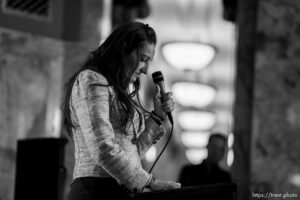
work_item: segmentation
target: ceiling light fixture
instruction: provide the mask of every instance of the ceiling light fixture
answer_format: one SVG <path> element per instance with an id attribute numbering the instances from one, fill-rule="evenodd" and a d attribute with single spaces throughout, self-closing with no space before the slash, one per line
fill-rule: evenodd
<path id="1" fill-rule="evenodd" d="M 196 107 L 200 108 L 208 106 L 214 99 L 216 95 L 216 89 L 210 86 L 202 84 L 183 82 L 178 82 L 174 84 L 173 83 L 172 90 L 173 94 L 176 101 L 183 106 L 187 107 L 191 106 L 192 107 Z"/>
<path id="2" fill-rule="evenodd" d="M 197 132 L 189 131 L 185 131 L 181 133 L 181 138 L 182 142 L 186 147 L 191 148 L 204 148 L 207 146 L 210 134 L 209 132 L 203 132 L 199 131 Z"/>
<path id="3" fill-rule="evenodd" d="M 186 157 L 189 161 L 190 163 L 195 164 L 200 164 L 206 157 L 207 159 L 207 149 L 205 148 L 201 148 L 203 149 L 186 149 L 185 153 Z"/>
<path id="4" fill-rule="evenodd" d="M 170 43 L 166 43 L 162 45 L 162 47 L 161 51 L 164 58 L 171 66 L 177 69 L 182 70 L 199 70 L 205 68 L 213 59 L 215 55 L 216 51 L 214 47 L 210 45 L 201 43 L 199 42 L 174 42 Z"/>
<path id="5" fill-rule="evenodd" d="M 232 148 L 234 143 L 234 136 L 232 132 L 230 133 L 229 133 L 227 141 L 228 145 L 228 148 Z"/>
<path id="6" fill-rule="evenodd" d="M 230 166 L 228 167 L 232 166 L 232 165 L 234 161 L 234 151 L 231 149 L 230 149 L 227 154 L 227 166 Z"/>
<path id="7" fill-rule="evenodd" d="M 212 128 L 215 125 L 216 121 L 216 117 L 214 113 L 203 111 L 183 111 L 178 114 L 178 122 L 181 127 L 182 128 L 186 130 L 208 130 Z"/>

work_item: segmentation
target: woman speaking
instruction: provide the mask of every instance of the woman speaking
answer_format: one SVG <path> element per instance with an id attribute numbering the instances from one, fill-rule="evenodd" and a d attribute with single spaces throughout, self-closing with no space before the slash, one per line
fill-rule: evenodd
<path id="1" fill-rule="evenodd" d="M 167 118 L 166 114 L 174 109 L 174 103 L 171 92 L 167 93 L 161 102 L 158 86 L 153 100 L 154 110 L 150 112 L 146 111 L 140 103 L 138 94 L 140 86 L 139 76 L 146 73 L 155 53 L 156 37 L 155 31 L 149 25 L 139 22 L 131 22 L 116 28 L 100 46 L 90 54 L 80 70 L 74 74 L 66 84 L 66 93 L 64 105 L 64 121 L 68 131 L 73 137 L 75 148 L 75 163 L 72 182 L 68 200 L 127 199 L 131 199 L 130 195 L 136 192 L 142 192 L 145 187 L 152 191 L 157 190 L 180 188 L 180 183 L 169 181 L 158 180 L 142 168 L 141 159 L 145 153 L 165 132 L 163 121 Z"/>

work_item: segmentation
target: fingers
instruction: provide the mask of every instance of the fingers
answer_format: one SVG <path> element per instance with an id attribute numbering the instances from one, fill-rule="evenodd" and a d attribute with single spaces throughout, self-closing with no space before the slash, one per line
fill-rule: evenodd
<path id="1" fill-rule="evenodd" d="M 167 92 L 166 95 L 168 98 L 172 98 L 173 94 L 172 92 Z"/>
<path id="2" fill-rule="evenodd" d="M 175 104 L 175 100 L 174 102 L 173 98 L 169 97 L 168 100 L 164 101 L 163 103 L 162 101 L 161 107 L 164 112 L 172 112 L 174 110 Z"/>
<path id="3" fill-rule="evenodd" d="M 181 184 L 176 182 L 170 181 L 165 181 L 164 185 L 164 189 L 173 189 L 178 188 L 182 185 Z"/>
<path id="4" fill-rule="evenodd" d="M 173 189 L 180 188 L 181 186 L 181 184 L 176 182 L 170 181 L 165 181 L 157 180 L 157 178 L 154 184 L 154 187 L 151 187 L 151 190 L 164 190 Z"/>
<path id="5" fill-rule="evenodd" d="M 161 131 L 155 138 L 153 142 L 153 144 L 156 144 L 165 133 L 165 131 Z"/>
<path id="6" fill-rule="evenodd" d="M 172 96 L 173 96 L 172 92 L 168 92 L 166 93 L 161 97 L 160 93 L 160 89 L 159 86 L 156 85 L 156 93 L 153 99 L 154 107 L 155 112 L 161 116 L 162 116 L 166 113 L 171 112 L 174 110 L 175 102 Z"/>
<path id="7" fill-rule="evenodd" d="M 169 181 L 169 185 L 168 186 L 169 188 L 167 189 L 173 189 L 182 187 L 181 186 L 181 184 L 177 182 L 173 182 Z"/>
<path id="8" fill-rule="evenodd" d="M 161 101 L 164 102 L 170 100 L 168 99 L 172 99 L 173 93 L 172 92 L 168 92 L 164 94 L 162 98 L 161 96 Z"/>
<path id="9" fill-rule="evenodd" d="M 155 93 L 155 98 L 159 99 L 162 101 L 160 102 L 165 102 L 170 100 L 171 99 L 172 99 L 173 94 L 172 92 L 168 92 L 166 93 L 162 96 L 161 97 L 160 91 L 160 87 L 157 85 L 155 85 L 156 90 Z"/>
<path id="10" fill-rule="evenodd" d="M 155 93 L 155 98 L 160 99 L 160 87 L 157 85 L 155 85 L 156 90 Z"/>
<path id="11" fill-rule="evenodd" d="M 164 136 L 165 132 L 165 130 L 160 130 L 162 131 L 159 131 L 157 135 L 154 136 L 153 140 L 153 144 L 156 144 L 158 140 L 159 142 L 160 138 Z"/>
<path id="12" fill-rule="evenodd" d="M 173 96 L 173 93 L 171 92 L 167 92 L 164 96 L 162 100 L 162 102 L 166 102 L 170 101 L 174 103 L 175 103 L 172 96 Z"/>

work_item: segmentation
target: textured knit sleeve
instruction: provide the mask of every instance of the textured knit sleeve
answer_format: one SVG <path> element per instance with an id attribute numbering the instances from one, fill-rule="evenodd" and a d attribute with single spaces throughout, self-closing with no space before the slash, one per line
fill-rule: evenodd
<path id="1" fill-rule="evenodd" d="M 142 158 L 143 158 L 148 149 L 155 143 L 158 137 L 162 135 L 166 132 L 163 126 L 161 124 L 160 126 L 153 120 L 149 117 L 145 120 L 145 128 L 140 134 L 138 138 L 138 146 L 141 159 Z"/>
<path id="2" fill-rule="evenodd" d="M 93 72 L 81 72 L 77 79 L 77 87 L 73 87 L 72 95 L 73 105 L 87 146 L 91 156 L 95 162 L 101 166 L 114 178 L 121 184 L 125 185 L 129 190 L 137 189 L 138 191 L 145 186 L 149 180 L 151 175 L 146 172 L 139 163 L 130 162 L 129 156 L 120 147 L 115 140 L 115 133 L 109 118 L 109 91 L 107 86 L 103 86 L 108 84 L 104 77 Z"/>

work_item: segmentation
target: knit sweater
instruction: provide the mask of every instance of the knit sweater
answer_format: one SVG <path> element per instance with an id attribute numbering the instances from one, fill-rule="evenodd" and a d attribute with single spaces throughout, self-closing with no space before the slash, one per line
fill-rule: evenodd
<path id="1" fill-rule="evenodd" d="M 149 117 L 146 119 L 138 109 L 135 109 L 132 123 L 128 122 L 124 129 L 121 122 L 124 118 L 124 111 L 119 108 L 115 100 L 116 94 L 104 76 L 91 70 L 84 70 L 78 76 L 74 83 L 70 100 L 71 119 L 74 125 L 72 129 L 75 147 L 75 165 L 73 173 L 73 179 L 81 177 L 112 177 L 131 191 L 135 189 L 139 191 L 149 182 L 151 175 L 143 169 L 140 159 L 151 146 L 156 139 L 157 136 L 165 132 L 164 128 L 156 123 Z M 137 143 L 131 141 L 136 133 L 137 139 Z"/>

